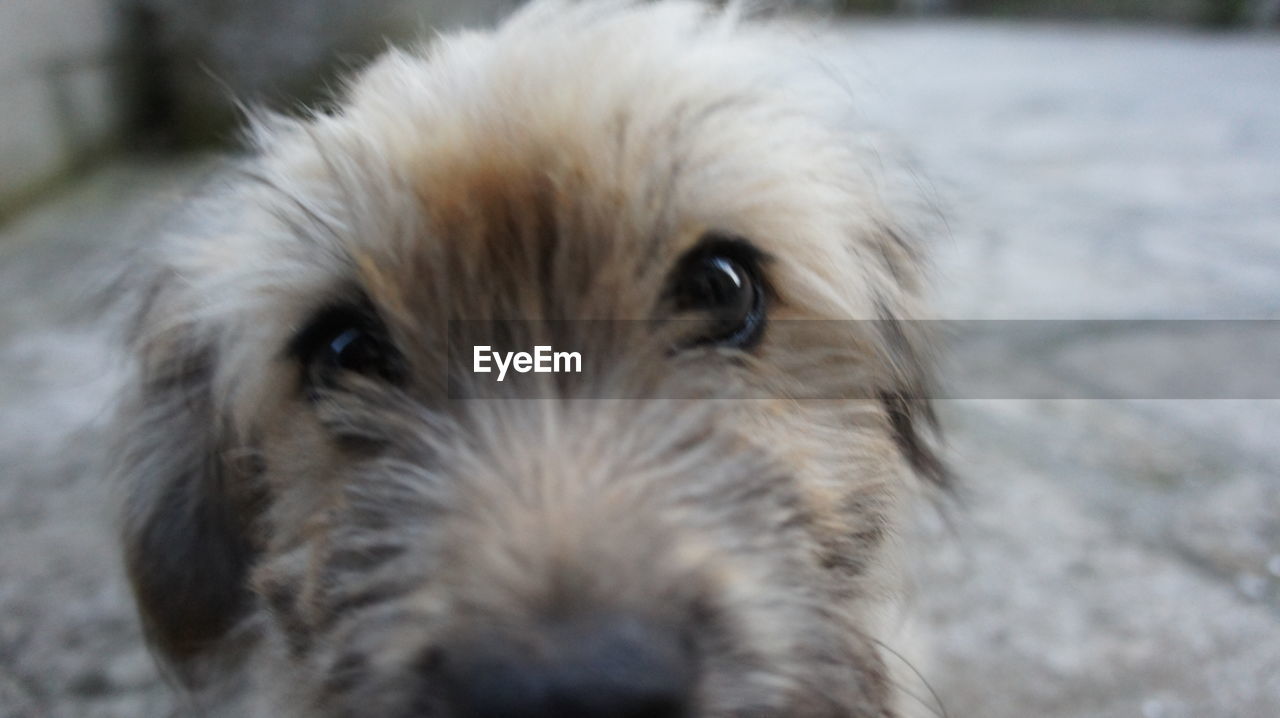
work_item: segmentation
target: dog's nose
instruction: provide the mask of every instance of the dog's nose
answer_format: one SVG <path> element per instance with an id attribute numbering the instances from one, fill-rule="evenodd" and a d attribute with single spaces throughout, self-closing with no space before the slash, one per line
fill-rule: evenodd
<path id="1" fill-rule="evenodd" d="M 612 618 L 555 626 L 531 641 L 479 640 L 445 659 L 443 670 L 449 701 L 459 718 L 683 718 L 688 715 L 693 666 L 691 653 L 678 634 L 634 618 Z"/>

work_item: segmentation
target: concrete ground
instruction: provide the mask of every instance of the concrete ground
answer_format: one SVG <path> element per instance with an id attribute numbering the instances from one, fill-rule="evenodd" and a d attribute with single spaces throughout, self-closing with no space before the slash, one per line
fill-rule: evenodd
<path id="1" fill-rule="evenodd" d="M 1280 37 L 1183 34 L 1171 31 L 987 24 L 925 25 L 867 24 L 837 30 L 823 57 L 848 75 L 863 120 L 886 129 L 885 155 L 907 159 L 946 220 L 937 238 L 938 292 L 944 316 L 962 318 L 1277 318 L 1280 313 Z M 1274 718 L 1280 711 L 1280 401 L 971 401 L 945 403 L 952 454 L 966 484 L 944 520 L 926 515 L 916 600 L 935 637 L 935 657 L 924 669 L 950 717 Z M 168 207 L 210 174 L 209 162 L 187 161 L 165 165 L 122 162 L 98 171 L 60 196 L 0 230 L 0 717 L 130 718 L 168 715 L 175 707 L 140 642 L 115 557 L 100 461 L 103 410 L 118 376 L 103 323 L 93 318 L 94 299 L 126 249 L 146 242 Z"/>

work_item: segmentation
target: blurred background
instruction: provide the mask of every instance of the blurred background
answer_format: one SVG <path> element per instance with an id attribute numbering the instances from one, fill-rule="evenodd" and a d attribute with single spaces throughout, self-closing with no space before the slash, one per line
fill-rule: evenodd
<path id="1" fill-rule="evenodd" d="M 110 327 L 99 320 L 92 299 L 126 253 L 149 242 L 175 206 L 220 172 L 216 152 L 236 146 L 237 101 L 287 109 L 327 101 L 337 76 L 358 67 L 385 46 L 453 27 L 485 25 L 518 4 L 509 0 L 3 0 L 0 4 L 0 707 L 0 718 L 184 716 L 143 649 L 112 545 L 112 492 L 102 483 L 101 444 L 107 404 L 118 379 Z M 974 319 L 1280 319 L 1280 0 L 798 0 L 789 4 L 814 35 L 815 69 L 846 77 L 857 116 L 890 158 L 908 167 L 939 222 L 932 239 L 941 316 Z M 921 696 L 937 713 L 963 717 L 1275 718 L 1280 706 L 1280 400 L 974 400 L 943 403 L 951 453 L 965 483 L 955 509 L 922 517 L 916 602 L 936 643 L 933 661 L 919 665 L 942 701 Z M 1080 326 L 1064 321 L 1063 337 L 1028 354 L 1066 388 L 1084 382 L 1061 357 L 1080 337 Z M 1280 373 L 1280 357 L 1261 357 L 1261 364 Z"/>
<path id="2" fill-rule="evenodd" d="M 67 176 L 111 150 L 145 148 L 186 149 L 227 142 L 238 118 L 233 99 L 285 108 L 326 98 L 335 74 L 361 65 L 387 43 L 425 37 L 434 29 L 489 23 L 520 3 L 516 0 L 6 0 L 0 8 L 0 86 L 7 101 L 0 103 L 0 164 L 0 216 L 7 216 Z M 927 18 L 1049 19 L 1088 23 L 1156 23 L 1166 27 L 1273 29 L 1280 20 L 1280 0 L 786 0 L 761 3 L 838 17 L 857 15 Z"/>

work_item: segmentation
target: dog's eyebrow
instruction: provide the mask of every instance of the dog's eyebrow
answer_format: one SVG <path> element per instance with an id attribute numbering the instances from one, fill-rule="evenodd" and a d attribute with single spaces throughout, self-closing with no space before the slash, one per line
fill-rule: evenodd
<path id="1" fill-rule="evenodd" d="M 364 302 L 371 307 L 375 307 L 384 315 L 394 319 L 401 319 L 407 317 L 409 313 L 401 284 L 394 279 L 374 257 L 364 252 L 355 252 L 351 256 L 355 266 Z"/>
<path id="2" fill-rule="evenodd" d="M 744 236 L 733 232 L 713 229 L 703 232 L 695 243 L 684 252 L 681 256 L 687 256 L 691 253 L 713 249 L 736 253 L 738 258 L 752 261 L 763 264 L 773 261 L 773 257 L 752 241 Z"/>

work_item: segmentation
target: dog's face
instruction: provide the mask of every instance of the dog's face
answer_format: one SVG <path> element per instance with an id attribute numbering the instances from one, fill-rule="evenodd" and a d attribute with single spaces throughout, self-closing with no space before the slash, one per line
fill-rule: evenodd
<path id="1" fill-rule="evenodd" d="M 358 79 L 341 110 L 302 121 L 264 120 L 258 131 L 259 153 L 231 183 L 198 209 L 198 229 L 164 245 L 133 343 L 141 368 L 122 432 L 122 474 L 130 484 L 125 526 L 127 562 L 150 639 L 194 687 L 249 674 L 234 690 L 271 695 L 273 715 L 433 717 L 896 716 L 899 697 L 879 640 L 893 581 L 887 546 L 915 476 L 938 469 L 925 443 L 919 347 L 900 320 L 915 318 L 916 262 L 846 139 L 818 104 L 771 77 L 772 45 L 766 30 L 736 27 L 694 5 L 663 3 L 646 7 L 535 5 L 491 35 L 448 38 L 423 55 L 390 54 Z M 572 344 L 587 366 L 583 372 L 519 381 L 471 371 L 475 345 L 530 346 Z"/>

